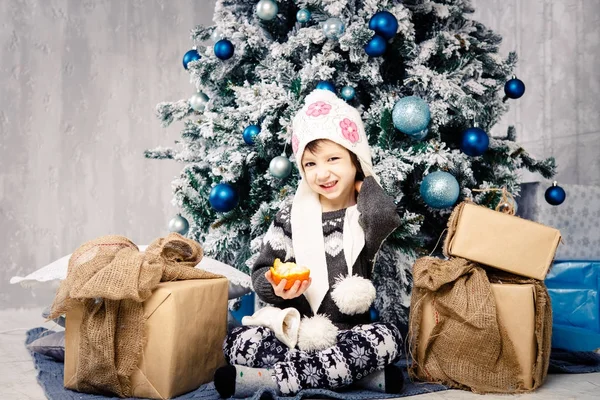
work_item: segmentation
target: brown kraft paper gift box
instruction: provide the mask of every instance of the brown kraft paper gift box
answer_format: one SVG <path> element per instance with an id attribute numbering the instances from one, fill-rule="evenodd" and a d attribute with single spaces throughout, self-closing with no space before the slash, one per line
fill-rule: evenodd
<path id="1" fill-rule="evenodd" d="M 535 287 L 530 284 L 496 284 L 492 283 L 491 287 L 496 303 L 497 317 L 500 324 L 505 328 L 514 347 L 521 370 L 519 376 L 523 381 L 523 389 L 532 389 L 534 384 L 532 375 L 537 355 L 537 348 L 535 332 Z M 418 360 L 424 361 L 426 347 L 438 317 L 431 298 L 424 300 L 420 327 L 418 347 Z"/>
<path id="2" fill-rule="evenodd" d="M 561 237 L 560 232 L 556 229 L 531 221 L 496 211 L 468 202 L 463 202 L 455 208 L 448 222 L 448 233 L 444 245 L 444 253 L 447 257 L 454 256 L 463 258 L 515 274 L 543 281 L 551 264 Z"/>
<path id="3" fill-rule="evenodd" d="M 226 335 L 227 323 L 227 310 L 228 282 L 226 278 L 216 279 L 195 279 L 160 283 L 149 298 L 143 303 L 145 326 L 144 348 L 138 364 L 131 376 L 132 396 L 159 399 L 171 398 L 196 389 L 202 384 L 212 381 L 215 370 L 225 364 L 222 346 Z M 64 376 L 64 384 L 66 388 L 77 390 L 73 383 L 77 366 L 79 342 L 79 330 L 83 314 L 83 307 L 78 307 L 68 311 L 66 319 Z"/>

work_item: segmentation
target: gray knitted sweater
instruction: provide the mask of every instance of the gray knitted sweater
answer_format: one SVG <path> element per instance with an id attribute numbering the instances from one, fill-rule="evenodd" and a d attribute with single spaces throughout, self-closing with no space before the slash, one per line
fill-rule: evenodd
<path id="1" fill-rule="evenodd" d="M 376 254 L 385 238 L 399 226 L 400 219 L 396 211 L 396 205 L 372 177 L 366 177 L 357 198 L 357 208 L 360 213 L 359 222 L 365 233 L 365 246 L 353 266 L 352 273 L 370 280 Z M 306 297 L 302 295 L 294 299 L 286 300 L 275 295 L 272 285 L 267 281 L 264 275 L 272 265 L 275 258 L 279 258 L 284 262 L 295 261 L 290 220 L 291 204 L 279 211 L 264 238 L 262 248 L 252 270 L 252 279 L 254 290 L 261 300 L 280 308 L 294 307 L 304 316 L 313 316 L 312 311 Z M 331 292 L 337 277 L 346 277 L 348 272 L 343 249 L 343 228 L 346 209 L 322 213 L 323 231 L 330 288 L 319 307 L 318 314 L 326 314 L 339 329 L 348 329 L 356 325 L 370 322 L 369 312 L 354 315 L 343 314 L 331 298 Z"/>

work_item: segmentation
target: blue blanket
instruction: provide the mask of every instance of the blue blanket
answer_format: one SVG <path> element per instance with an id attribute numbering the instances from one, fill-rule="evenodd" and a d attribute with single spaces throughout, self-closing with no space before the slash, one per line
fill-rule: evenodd
<path id="1" fill-rule="evenodd" d="M 311 389 L 303 390 L 293 397 L 281 397 L 266 389 L 258 392 L 246 400 L 264 400 L 268 399 L 281 400 L 299 400 L 303 398 L 327 398 L 345 400 L 384 399 L 403 397 L 446 390 L 445 386 L 428 383 L 414 383 L 409 380 L 406 371 L 406 362 L 401 362 L 397 364 L 404 368 L 405 376 L 405 387 L 402 393 L 394 395 L 363 390 L 347 390 L 335 392 L 322 389 Z M 97 400 L 120 399 L 116 397 L 107 397 L 99 395 L 84 394 L 63 388 L 63 364 L 41 354 L 32 353 L 35 367 L 38 371 L 38 381 L 44 390 L 47 398 L 51 400 Z M 194 391 L 177 397 L 177 400 L 192 399 L 215 400 L 221 399 L 212 382 L 200 387 Z M 26 344 L 30 343 L 48 330 L 40 327 L 29 330 L 26 337 Z"/>

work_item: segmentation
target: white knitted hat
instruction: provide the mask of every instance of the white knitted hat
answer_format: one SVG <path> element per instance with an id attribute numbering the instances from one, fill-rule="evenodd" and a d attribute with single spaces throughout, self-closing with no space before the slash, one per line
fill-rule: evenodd
<path id="1" fill-rule="evenodd" d="M 346 148 L 357 156 L 365 176 L 373 176 L 378 181 L 373 171 L 371 152 L 359 112 L 330 91 L 317 89 L 307 96 L 304 105 L 293 119 L 292 136 L 292 146 L 301 178 L 293 202 L 291 214 L 292 237 L 296 263 L 308 267 L 311 271 L 312 282 L 305 295 L 315 315 L 329 288 L 329 283 L 322 224 L 322 210 L 318 194 L 312 191 L 307 183 L 302 166 L 302 156 L 307 143 L 319 139 L 328 139 Z M 355 205 L 347 209 L 345 216 L 343 244 L 345 260 L 348 266 L 348 276 L 352 276 L 352 267 L 365 244 L 364 233 L 358 222 L 359 213 Z"/>
<path id="2" fill-rule="evenodd" d="M 307 144 L 313 140 L 322 139 L 328 139 L 346 148 L 357 155 L 365 176 L 374 175 L 371 156 L 371 152 L 365 132 L 364 125 L 357 110 L 328 90 L 316 89 L 306 97 L 304 107 L 294 116 L 292 131 L 292 147 L 298 168 L 303 179 L 305 178 L 301 162 L 302 155 Z"/>

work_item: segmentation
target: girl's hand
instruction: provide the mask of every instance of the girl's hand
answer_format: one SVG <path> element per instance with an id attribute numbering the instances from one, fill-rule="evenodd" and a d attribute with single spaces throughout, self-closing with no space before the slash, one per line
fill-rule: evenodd
<path id="1" fill-rule="evenodd" d="M 356 192 L 360 193 L 360 191 L 362 187 L 363 181 L 357 181 L 356 180 L 355 185 Z"/>
<path id="2" fill-rule="evenodd" d="M 300 281 L 296 281 L 292 287 L 288 290 L 284 289 L 287 282 L 286 278 L 281 280 L 277 286 L 273 280 L 272 275 L 269 269 L 265 274 L 265 278 L 270 282 L 273 288 L 276 295 L 282 298 L 287 300 L 295 298 L 300 296 L 307 290 L 313 280 L 309 276 L 309 280 Z"/>

